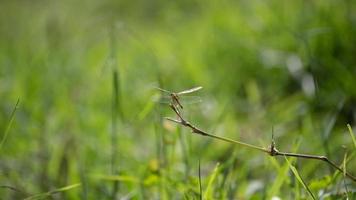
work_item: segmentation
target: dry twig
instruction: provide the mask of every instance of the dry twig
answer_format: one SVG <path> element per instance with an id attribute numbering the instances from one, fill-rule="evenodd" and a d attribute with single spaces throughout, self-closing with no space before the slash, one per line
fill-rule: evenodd
<path id="1" fill-rule="evenodd" d="M 238 141 L 223 137 L 210 134 L 198 128 L 188 121 L 182 117 L 182 116 L 178 107 L 173 105 L 174 104 L 170 104 L 170 108 L 174 111 L 178 118 L 179 119 L 174 119 L 166 117 L 165 119 L 176 123 L 191 129 L 192 132 L 194 133 L 213 138 L 227 142 L 234 143 L 232 144 L 237 144 L 250 148 L 255 149 L 268 154 L 271 156 L 279 156 L 294 157 L 306 159 L 320 160 L 328 164 L 335 169 L 346 175 L 347 177 L 356 182 L 356 177 L 351 174 L 344 169 L 343 169 L 336 164 L 325 156 L 314 155 L 304 154 L 295 153 L 283 152 L 279 151 L 275 146 L 273 139 L 269 148 L 265 148 L 250 144 Z"/>

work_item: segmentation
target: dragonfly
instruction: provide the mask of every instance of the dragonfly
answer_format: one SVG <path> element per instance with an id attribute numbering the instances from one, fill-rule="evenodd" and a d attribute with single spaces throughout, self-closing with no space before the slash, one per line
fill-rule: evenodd
<path id="1" fill-rule="evenodd" d="M 183 106 L 180 99 L 183 98 L 183 101 L 189 104 L 190 103 L 196 103 L 201 102 L 201 101 L 200 97 L 196 96 L 181 96 L 184 95 L 189 94 L 197 91 L 203 88 L 204 87 L 199 86 L 193 88 L 178 92 L 174 92 L 170 91 L 160 88 L 157 87 L 157 89 L 169 95 L 162 98 L 164 99 L 168 97 L 169 100 L 165 102 L 164 101 L 161 103 L 170 103 L 177 108 L 178 107 L 182 109 L 183 109 Z"/>

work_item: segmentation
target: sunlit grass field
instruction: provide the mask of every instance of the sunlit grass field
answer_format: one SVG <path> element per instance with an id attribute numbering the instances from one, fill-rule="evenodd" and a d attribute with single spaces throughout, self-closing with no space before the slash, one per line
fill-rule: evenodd
<path id="1" fill-rule="evenodd" d="M 356 199 L 356 182 L 323 161 L 285 157 L 274 157 L 253 149 L 192 133 L 190 129 L 166 120 L 165 117 L 177 117 L 169 106 L 160 102 L 161 93 L 157 87 L 177 92 L 198 86 L 204 88 L 191 94 L 200 97 L 201 103 L 183 103 L 183 115 L 195 126 L 211 134 L 266 148 L 270 146 L 273 138 L 277 149 L 281 151 L 325 156 L 356 177 L 356 143 L 352 139 L 356 132 L 356 4 L 353 0 L 279 1 L 246 0 L 142 1 L 35 1 L 3 0 L 0 7 L 0 199 L 224 199 Z"/>

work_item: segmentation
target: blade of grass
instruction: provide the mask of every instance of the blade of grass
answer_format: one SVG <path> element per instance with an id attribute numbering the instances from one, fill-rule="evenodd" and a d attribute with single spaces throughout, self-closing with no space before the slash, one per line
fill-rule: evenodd
<path id="1" fill-rule="evenodd" d="M 351 126 L 349 125 L 351 124 L 347 124 L 348 129 L 353 142 L 355 149 L 356 147 L 356 140 Z"/>
<path id="2" fill-rule="evenodd" d="M 212 195 L 213 189 L 213 184 L 217 176 L 219 169 L 219 165 L 221 164 L 217 163 L 212 173 L 208 182 L 208 183 L 205 194 L 204 193 L 205 198 L 203 199 L 213 199 Z"/>
<path id="3" fill-rule="evenodd" d="M 344 156 L 343 163 L 343 171 L 344 169 L 343 177 L 343 181 L 345 189 L 346 199 L 349 199 L 348 194 L 349 193 L 346 182 L 346 171 L 347 173 L 346 164 L 347 157 L 347 153 L 346 151 Z"/>
<path id="4" fill-rule="evenodd" d="M 267 199 L 272 199 L 274 195 L 275 196 L 280 195 L 278 194 L 282 191 L 281 188 L 287 180 L 289 167 L 287 163 L 280 164 L 278 163 L 275 157 L 269 157 L 269 159 L 272 164 L 272 166 L 276 168 L 275 170 L 277 171 L 277 175 L 272 185 L 268 191 L 267 194 Z M 301 140 L 297 139 L 294 143 L 293 148 L 292 146 L 293 151 L 297 151 L 299 148 Z M 291 158 L 292 161 L 296 160 L 296 158 Z"/>
<path id="5" fill-rule="evenodd" d="M 284 157 L 286 161 L 289 166 L 289 167 L 292 171 L 295 176 L 300 183 L 308 192 L 312 198 L 312 199 L 316 200 L 316 198 L 313 193 L 312 193 L 310 189 L 306 184 L 304 180 L 302 178 L 297 170 L 290 162 L 285 155 Z"/>
<path id="6" fill-rule="evenodd" d="M 286 164 L 282 164 L 284 165 L 280 166 L 276 169 L 278 172 L 276 177 L 274 180 L 272 185 L 269 189 L 267 194 L 267 198 L 265 199 L 272 199 L 272 197 L 277 195 L 281 190 L 282 185 L 284 184 L 287 179 L 286 179 L 288 172 L 288 165 Z M 278 165 L 279 165 L 275 158 L 274 157 L 270 157 L 270 160 Z"/>
<path id="7" fill-rule="evenodd" d="M 337 178 L 340 174 L 341 172 L 337 170 L 338 171 L 335 171 L 331 177 L 331 181 L 330 182 L 335 184 L 335 182 Z M 356 151 L 353 151 L 348 157 L 345 162 L 347 163 L 345 164 L 347 164 L 353 160 L 353 159 L 356 155 Z M 342 165 L 339 166 L 342 167 Z M 345 173 L 348 171 L 344 172 Z"/>
<path id="8" fill-rule="evenodd" d="M 24 199 L 27 200 L 44 199 L 44 198 L 49 197 L 55 194 L 67 191 L 77 187 L 81 186 L 81 183 L 77 183 L 75 184 L 69 185 L 67 186 L 52 190 L 52 191 L 47 192 L 43 193 L 30 196 Z"/>
<path id="9" fill-rule="evenodd" d="M 116 69 L 114 69 L 113 72 L 113 86 L 112 107 L 112 123 L 111 144 L 111 174 L 114 175 L 119 173 L 117 167 L 117 154 L 118 149 L 117 138 L 118 140 L 117 130 L 118 102 L 118 73 Z M 112 198 L 115 200 L 117 191 L 118 191 L 119 185 L 118 181 L 114 181 L 113 186 Z"/>
<path id="10" fill-rule="evenodd" d="M 20 100 L 18 99 L 16 104 L 12 111 L 10 118 L 10 121 L 8 123 L 6 128 L 2 139 L 0 143 L 0 151 L 7 138 L 9 133 L 9 131 L 13 122 L 17 108 L 18 108 L 19 102 Z"/>
<path id="11" fill-rule="evenodd" d="M 301 199 L 300 194 L 300 185 L 299 184 L 295 184 L 295 199 Z M 295 180 L 294 181 L 295 183 Z"/>
<path id="12" fill-rule="evenodd" d="M 198 165 L 198 170 L 199 184 L 199 199 L 202 200 L 203 199 L 202 192 L 201 176 L 201 169 L 200 160 L 199 158 Z"/>
<path id="13" fill-rule="evenodd" d="M 120 92 L 119 89 L 119 72 L 117 68 L 118 63 L 117 60 L 117 50 L 116 45 L 115 28 L 114 24 L 111 24 L 110 29 L 110 56 L 109 56 L 112 72 L 112 122 L 111 145 L 111 174 L 116 175 L 120 173 L 117 165 L 118 155 L 118 132 L 117 134 L 118 128 L 118 117 L 122 117 L 120 118 L 123 119 L 123 113 L 120 105 L 119 96 Z M 119 189 L 119 182 L 114 180 L 112 187 L 112 199 L 116 199 L 117 194 Z"/>

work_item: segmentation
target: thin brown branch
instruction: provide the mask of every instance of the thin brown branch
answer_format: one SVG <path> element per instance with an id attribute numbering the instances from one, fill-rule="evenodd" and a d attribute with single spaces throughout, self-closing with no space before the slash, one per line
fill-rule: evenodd
<path id="1" fill-rule="evenodd" d="M 178 118 L 179 119 L 166 118 L 164 118 L 168 120 L 176 123 L 191 129 L 192 132 L 194 133 L 213 138 L 227 142 L 244 146 L 250 148 L 255 149 L 268 154 L 271 156 L 279 156 L 294 157 L 306 159 L 320 160 L 328 164 L 335 169 L 341 172 L 351 179 L 352 180 L 356 182 L 356 177 L 351 174 L 350 173 L 345 171 L 340 167 L 332 161 L 325 156 L 302 154 L 296 153 L 282 152 L 276 149 L 275 144 L 273 138 L 271 144 L 270 148 L 265 148 L 231 139 L 215 135 L 210 134 L 198 128 L 188 121 L 184 119 L 180 112 L 179 108 L 171 104 L 170 103 L 170 108 L 175 112 Z"/>
<path id="2" fill-rule="evenodd" d="M 170 118 L 164 118 L 166 119 L 173 122 L 180 124 L 186 127 L 190 128 L 193 133 L 199 134 L 203 136 L 207 136 L 213 138 L 227 142 L 237 144 L 251 148 L 267 153 L 271 152 L 267 149 L 250 144 L 238 141 L 223 137 L 215 135 L 210 134 L 200 129 L 193 125 L 188 121 L 184 119 L 180 113 L 180 112 L 176 106 L 170 105 L 171 109 L 175 112 L 179 119 L 179 120 L 174 119 Z"/>
<path id="3" fill-rule="evenodd" d="M 307 159 L 311 159 L 323 161 L 327 163 L 335 169 L 341 172 L 341 173 L 345 173 L 343 169 L 341 168 L 336 164 L 325 156 L 314 155 L 304 154 L 295 153 L 281 152 L 277 150 L 276 149 L 275 155 L 278 156 L 283 156 L 294 157 Z M 348 172 L 346 172 L 346 176 L 350 178 L 351 179 L 356 182 L 356 177 L 351 174 Z"/>

